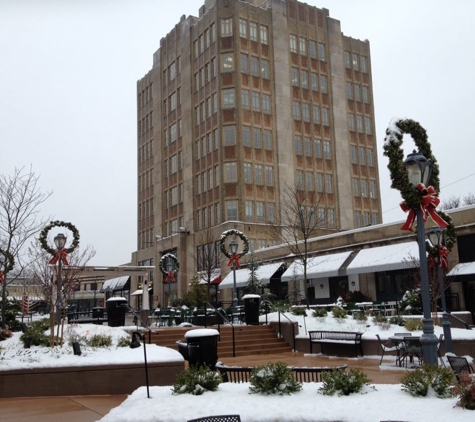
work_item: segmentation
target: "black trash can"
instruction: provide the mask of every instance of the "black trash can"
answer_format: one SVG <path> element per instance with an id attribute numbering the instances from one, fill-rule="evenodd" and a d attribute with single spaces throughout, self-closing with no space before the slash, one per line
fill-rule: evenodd
<path id="1" fill-rule="evenodd" d="M 188 331 L 185 335 L 188 347 L 188 357 L 189 365 L 197 367 L 206 366 L 215 371 L 218 358 L 217 348 L 218 344 L 219 332 L 214 329 L 196 329 Z"/>
<path id="2" fill-rule="evenodd" d="M 108 325 L 112 327 L 116 327 L 125 326 L 125 319 L 127 299 L 123 297 L 112 297 L 106 301 L 107 319 Z"/>
<path id="3" fill-rule="evenodd" d="M 242 297 L 244 304 L 245 317 L 245 321 L 247 325 L 259 325 L 259 316 L 260 296 L 253 294 L 249 294 Z"/>

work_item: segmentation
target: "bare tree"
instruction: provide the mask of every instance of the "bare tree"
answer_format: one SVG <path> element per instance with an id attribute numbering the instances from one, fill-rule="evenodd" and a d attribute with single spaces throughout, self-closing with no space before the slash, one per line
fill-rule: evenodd
<path id="1" fill-rule="evenodd" d="M 15 169 L 12 176 L 0 175 L 0 247 L 15 258 L 15 276 L 20 276 L 26 265 L 22 252 L 29 240 L 40 231 L 50 218 L 43 219 L 39 217 L 40 207 L 50 196 L 52 192 L 42 193 L 38 184 L 39 178 L 30 167 L 29 171 L 24 168 Z M 5 314 L 7 299 L 7 285 L 16 279 L 12 278 L 7 282 L 7 271 L 5 267 L 4 276 L 5 282 L 1 284 L 2 304 L 2 328 L 5 328 Z"/>
<path id="2" fill-rule="evenodd" d="M 452 209 L 459 208 L 461 203 L 460 198 L 461 197 L 452 196 L 445 200 L 443 200 L 439 207 L 442 210 L 448 210 Z"/>
<path id="3" fill-rule="evenodd" d="M 256 261 L 255 256 L 253 252 L 251 252 L 249 257 L 248 264 L 247 268 L 249 269 L 249 275 L 246 286 L 245 291 L 250 294 L 255 294 L 262 293 L 262 288 L 264 287 L 257 274 L 257 270 L 258 270 L 260 266 L 258 262 Z"/>
<path id="4" fill-rule="evenodd" d="M 464 206 L 473 205 L 475 204 L 475 194 L 471 193 L 470 193 L 463 197 L 463 204 Z"/>
<path id="5" fill-rule="evenodd" d="M 219 245 L 212 235 L 212 231 L 209 227 L 200 235 L 200 244 L 197 248 L 196 253 L 196 259 L 198 266 L 198 272 L 199 282 L 207 285 L 207 298 L 208 302 L 211 302 L 210 292 L 211 284 L 220 273 L 220 254 Z"/>
<path id="6" fill-rule="evenodd" d="M 316 236 L 319 229 L 322 229 L 326 221 L 326 211 L 321 205 L 318 193 L 305 191 L 286 185 L 283 190 L 283 197 L 281 203 L 280 212 L 276 217 L 275 222 L 268 222 L 268 226 L 275 237 L 280 240 L 288 246 L 290 250 L 301 263 L 303 268 L 306 302 L 308 308 L 309 306 L 309 292 L 307 280 L 307 267 L 309 256 L 309 239 Z"/>
<path id="7" fill-rule="evenodd" d="M 61 290 L 59 295 L 57 293 L 57 286 L 56 282 L 58 274 L 58 266 L 50 264 L 51 255 L 42 248 L 37 239 L 28 249 L 28 255 L 30 259 L 29 273 L 30 277 L 38 287 L 36 294 L 44 299 L 50 310 L 50 344 L 52 348 L 55 344 L 54 323 L 56 318 L 55 313 L 56 302 L 59 296 L 63 307 L 61 314 L 63 317 L 68 302 L 71 298 L 72 294 L 80 288 L 80 276 L 82 272 L 82 268 L 95 256 L 96 251 L 89 245 L 83 250 L 77 249 L 67 256 L 68 265 L 62 267 L 61 276 Z M 62 332 L 63 324 L 57 327 L 56 337 L 62 342 Z"/>

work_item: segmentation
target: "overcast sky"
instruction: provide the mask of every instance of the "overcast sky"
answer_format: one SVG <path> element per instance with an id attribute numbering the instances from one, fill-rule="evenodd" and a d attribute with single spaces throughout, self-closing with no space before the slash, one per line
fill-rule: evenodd
<path id="1" fill-rule="evenodd" d="M 14 168 L 31 167 L 39 176 L 42 191 L 54 191 L 42 208 L 43 213 L 74 224 L 80 232 L 82 245 L 91 245 L 98 251 L 91 264 L 117 265 L 129 262 L 131 252 L 136 249 L 136 82 L 152 68 L 152 54 L 158 49 L 160 39 L 168 33 L 183 14 L 196 16 L 204 0 L 0 0 L 0 174 L 12 174 Z M 475 145 L 472 126 L 474 119 L 475 32 L 473 28 L 475 0 L 444 1 L 440 0 L 307 0 L 308 4 L 329 9 L 331 17 L 340 20 L 343 34 L 359 39 L 370 39 L 371 46 L 374 96 L 384 223 L 405 219 L 399 208 L 400 192 L 391 189 L 386 157 L 382 156 L 385 128 L 394 116 L 416 119 L 427 130 L 433 153 L 440 165 L 441 199 L 475 193 Z M 405 152 L 409 152 L 415 147 L 411 139 L 405 139 Z"/>

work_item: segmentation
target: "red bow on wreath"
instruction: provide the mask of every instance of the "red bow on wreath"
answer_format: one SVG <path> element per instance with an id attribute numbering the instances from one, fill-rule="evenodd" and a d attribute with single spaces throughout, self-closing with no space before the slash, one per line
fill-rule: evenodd
<path id="1" fill-rule="evenodd" d="M 436 195 L 436 190 L 432 186 L 426 187 L 421 183 L 416 187 L 421 197 L 420 209 L 421 209 L 424 222 L 426 222 L 429 215 L 434 222 L 436 224 L 440 227 L 447 227 L 448 224 L 437 214 L 436 209 L 440 202 L 440 199 Z M 399 205 L 404 212 L 409 212 L 406 222 L 400 229 L 411 231 L 416 218 L 416 209 L 409 209 L 406 203 L 404 202 Z"/>
<path id="2" fill-rule="evenodd" d="M 446 247 L 442 245 L 438 245 L 438 250 L 439 264 L 441 269 L 446 270 L 448 269 L 448 257 L 449 251 Z M 434 268 L 436 264 L 436 259 L 435 261 L 436 256 L 429 254 L 429 268 Z"/>
<path id="3" fill-rule="evenodd" d="M 167 271 L 166 277 L 164 281 L 166 283 L 173 283 L 175 282 L 174 273 L 173 271 L 169 271 L 168 273 Z"/>
<path id="4" fill-rule="evenodd" d="M 0 283 L 1 285 L 4 281 L 4 275 L 3 271 L 0 271 Z"/>
<path id="5" fill-rule="evenodd" d="M 234 263 L 236 268 L 240 268 L 240 262 L 239 264 L 240 254 L 231 254 L 230 257 L 230 259 L 227 265 L 230 266 L 232 266 Z"/>
<path id="6" fill-rule="evenodd" d="M 56 249 L 55 254 L 53 257 L 49 262 L 50 264 L 54 265 L 60 260 L 65 265 L 69 265 L 66 257 L 68 250 L 69 249 L 60 249 L 62 250 L 57 250 Z"/>

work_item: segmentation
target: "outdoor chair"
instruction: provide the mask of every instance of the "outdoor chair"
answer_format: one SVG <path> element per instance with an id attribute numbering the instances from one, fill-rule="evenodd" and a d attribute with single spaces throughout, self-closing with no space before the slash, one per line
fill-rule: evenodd
<path id="1" fill-rule="evenodd" d="M 399 355 L 400 347 L 392 342 L 388 342 L 384 344 L 383 344 L 381 339 L 380 338 L 379 334 L 375 334 L 378 339 L 380 346 L 382 350 L 382 354 L 380 362 L 380 366 L 381 365 L 384 355 L 387 352 L 392 352 L 396 351 L 397 353 L 397 359 L 399 359 Z M 390 346 L 391 343 L 394 346 Z"/>
<path id="2" fill-rule="evenodd" d="M 439 342 L 437 346 L 437 354 L 440 361 L 441 362 L 441 366 L 445 366 L 444 360 L 443 359 L 441 355 L 440 348 L 444 338 L 444 334 L 440 334 L 439 338 Z"/>
<path id="3" fill-rule="evenodd" d="M 446 355 L 449 363 L 451 367 L 454 372 L 457 379 L 460 382 L 461 373 L 462 374 L 464 373 L 471 374 L 475 372 L 465 357 L 461 357 L 449 355 Z"/>
<path id="4" fill-rule="evenodd" d="M 190 420 L 186 421 L 188 422 L 241 422 L 240 415 L 221 415 L 219 416 L 209 416 Z"/>

